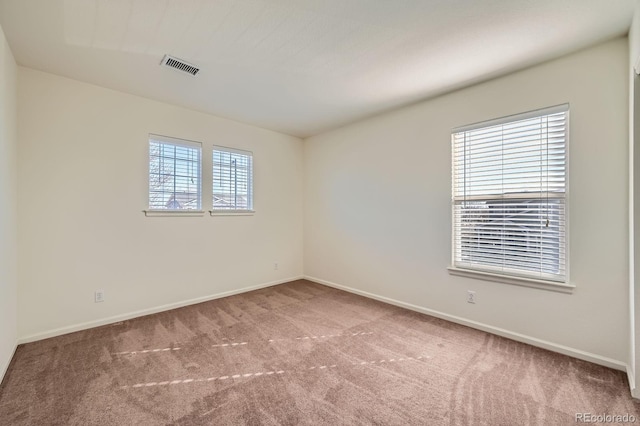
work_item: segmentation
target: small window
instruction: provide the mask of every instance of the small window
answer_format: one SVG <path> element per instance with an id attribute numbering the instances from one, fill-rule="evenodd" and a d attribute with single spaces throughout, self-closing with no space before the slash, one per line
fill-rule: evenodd
<path id="1" fill-rule="evenodd" d="M 149 209 L 168 211 L 201 210 L 201 154 L 202 148 L 200 143 L 154 135 L 150 135 L 149 140 Z"/>
<path id="2" fill-rule="evenodd" d="M 452 133 L 452 161 L 453 247 L 452 260 L 454 268 L 565 284 L 567 275 L 566 213 L 568 104 L 455 129 Z"/>
<path id="3" fill-rule="evenodd" d="M 252 172 L 252 153 L 250 152 L 215 146 L 213 149 L 213 212 L 251 212 L 253 208 Z"/>

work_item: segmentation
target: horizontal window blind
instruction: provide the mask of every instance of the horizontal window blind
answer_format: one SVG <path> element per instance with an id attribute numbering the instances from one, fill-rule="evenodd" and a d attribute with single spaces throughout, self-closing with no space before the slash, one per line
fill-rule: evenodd
<path id="1" fill-rule="evenodd" d="M 243 151 L 220 147 L 214 147 L 213 152 L 213 210 L 252 210 L 253 206 L 252 181 L 252 152 Z"/>
<path id="2" fill-rule="evenodd" d="M 453 265 L 457 267 L 501 274 L 562 282 L 566 281 L 566 189 L 568 104 L 454 130 L 452 135 L 453 246 Z"/>
<path id="3" fill-rule="evenodd" d="M 149 210 L 197 210 L 201 209 L 201 145 L 198 143 L 154 135 L 150 135 L 149 144 Z"/>

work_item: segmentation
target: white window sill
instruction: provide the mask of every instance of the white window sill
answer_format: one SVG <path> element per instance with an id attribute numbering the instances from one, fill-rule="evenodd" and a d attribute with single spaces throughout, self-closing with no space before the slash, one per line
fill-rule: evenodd
<path id="1" fill-rule="evenodd" d="M 188 210 L 144 210 L 143 211 L 147 217 L 196 217 L 200 216 L 201 217 L 205 214 L 205 210 Z"/>
<path id="2" fill-rule="evenodd" d="M 575 285 L 551 281 L 522 277 L 510 276 L 459 268 L 452 266 L 448 267 L 449 274 L 459 276 L 470 278 L 496 282 L 516 285 L 552 291 L 571 294 L 575 288 Z"/>
<path id="3" fill-rule="evenodd" d="M 255 214 L 255 210 L 210 210 L 209 212 L 211 216 L 251 216 Z"/>

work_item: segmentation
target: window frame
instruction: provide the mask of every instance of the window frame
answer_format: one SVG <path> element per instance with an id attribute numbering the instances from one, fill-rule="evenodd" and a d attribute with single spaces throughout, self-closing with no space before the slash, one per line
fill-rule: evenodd
<path id="1" fill-rule="evenodd" d="M 572 293 L 575 287 L 570 280 L 570 185 L 570 105 L 567 103 L 546 108 L 538 109 L 518 114 L 511 115 L 455 128 L 451 132 L 451 208 L 451 262 L 448 268 L 449 274 L 488 281 L 498 282 L 567 293 Z M 512 123 L 524 120 L 555 114 L 565 112 L 564 147 L 565 159 L 564 168 L 564 242 L 565 256 L 564 263 L 565 273 L 562 281 L 529 276 L 525 273 L 521 275 L 502 271 L 456 265 L 456 210 L 455 175 L 456 171 L 455 158 L 454 136 L 459 133 Z M 540 199 L 538 196 L 531 199 Z"/>
<path id="2" fill-rule="evenodd" d="M 234 148 L 218 145 L 213 145 L 211 152 L 211 178 L 211 208 L 209 212 L 211 216 L 249 216 L 255 214 L 254 205 L 254 169 L 253 152 L 251 151 Z M 220 152 L 245 156 L 249 158 L 249 166 L 247 184 L 248 204 L 247 208 L 224 209 L 214 207 L 215 199 L 214 191 L 215 187 L 215 176 L 216 172 L 215 167 L 215 162 L 214 158 L 216 151 Z"/>
<path id="3" fill-rule="evenodd" d="M 147 209 L 143 210 L 146 216 L 201 216 L 205 213 L 202 207 L 203 201 L 202 192 L 203 182 L 202 177 L 203 155 L 203 144 L 200 142 L 150 133 L 148 136 L 148 143 L 147 147 L 148 151 L 147 160 Z M 151 145 L 153 142 L 198 150 L 198 158 L 197 189 L 198 205 L 196 209 L 163 209 L 151 208 Z M 175 177 L 175 169 L 173 175 Z"/>

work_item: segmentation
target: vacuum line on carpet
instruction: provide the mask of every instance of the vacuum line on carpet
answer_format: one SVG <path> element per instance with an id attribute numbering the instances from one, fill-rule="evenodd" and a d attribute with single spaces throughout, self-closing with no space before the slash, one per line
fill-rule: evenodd
<path id="1" fill-rule="evenodd" d="M 247 342 L 234 342 L 234 343 L 216 344 L 211 346 L 214 347 L 234 347 L 239 346 L 246 345 L 249 343 Z"/>
<path id="2" fill-rule="evenodd" d="M 113 353 L 113 355 L 135 355 L 137 354 L 156 353 L 174 351 L 180 350 L 182 348 L 178 347 L 173 348 L 169 347 L 171 348 L 148 349 L 135 351 L 121 352 Z"/>
<path id="3" fill-rule="evenodd" d="M 299 341 L 312 340 L 349 337 L 372 335 L 374 332 L 355 332 L 357 333 L 335 334 L 312 336 L 304 336 L 292 338 L 270 339 L 266 342 L 271 343 L 283 341 L 291 341 L 295 340 Z M 180 350 L 180 347 L 173 348 L 169 347 L 170 348 L 149 349 L 111 353 L 113 355 L 132 355 L 167 352 Z M 212 347 L 229 348 L 244 346 L 249 344 L 252 342 L 243 341 L 245 342 L 233 342 L 217 344 L 212 345 Z"/>
<path id="4" fill-rule="evenodd" d="M 321 335 L 307 336 L 303 336 L 292 338 L 269 339 L 269 343 L 281 341 L 300 340 L 308 340 L 333 338 L 361 336 L 368 335 L 372 335 L 374 332 L 356 332 L 358 333 L 337 334 Z"/>

